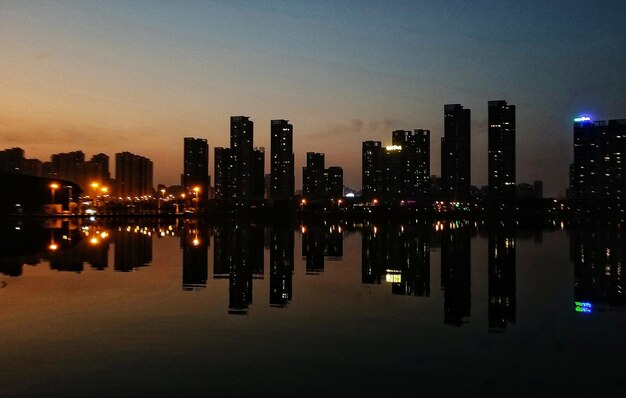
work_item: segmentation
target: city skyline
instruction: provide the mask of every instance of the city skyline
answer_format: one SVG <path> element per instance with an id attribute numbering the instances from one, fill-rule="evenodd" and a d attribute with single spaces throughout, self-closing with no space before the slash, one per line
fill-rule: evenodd
<path id="1" fill-rule="evenodd" d="M 245 4 L 185 2 L 174 7 L 166 4 L 97 4 L 82 2 L 60 2 L 52 4 L 12 3 L 2 4 L 0 48 L 7 56 L 0 60 L 0 84 L 9 95 L 0 100 L 0 147 L 23 147 L 30 157 L 41 158 L 49 154 L 94 147 L 105 153 L 127 151 L 155 160 L 155 180 L 170 185 L 178 183 L 182 152 L 166 150 L 186 136 L 206 138 L 212 147 L 228 147 L 228 115 L 245 114 L 257 122 L 257 145 L 270 148 L 270 120 L 286 118 L 294 125 L 295 170 L 304 166 L 306 151 L 325 152 L 329 163 L 343 165 L 346 186 L 360 186 L 360 143 L 367 140 L 385 140 L 391 130 L 423 128 L 431 131 L 432 174 L 441 175 L 439 142 L 443 134 L 442 104 L 459 103 L 472 110 L 472 184 L 479 186 L 487 184 L 487 100 L 505 99 L 517 105 L 517 181 L 545 180 L 546 196 L 562 196 L 567 186 L 572 143 L 571 120 L 582 113 L 603 121 L 623 116 L 625 83 L 620 77 L 626 63 L 621 20 L 626 4 L 608 1 L 598 8 L 582 2 L 552 2 L 539 8 L 508 2 L 483 2 L 445 7 L 438 4 L 374 4 L 356 9 L 331 1 L 315 5 L 302 3 Z M 296 186 L 301 186 L 301 175 L 295 172 Z M 269 155 L 264 168 L 269 171 Z"/>

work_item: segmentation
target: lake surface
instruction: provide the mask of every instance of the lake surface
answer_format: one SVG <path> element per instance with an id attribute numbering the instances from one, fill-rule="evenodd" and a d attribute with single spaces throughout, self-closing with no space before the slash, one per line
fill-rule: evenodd
<path id="1" fill-rule="evenodd" d="M 540 229 L 525 229 L 512 225 L 487 225 L 481 222 L 432 222 L 401 225 L 338 222 L 258 224 L 240 221 L 216 223 L 194 220 L 5 220 L 1 223 L 2 237 L 0 265 L 0 396 L 136 396 L 140 395 L 237 396 L 414 396 L 426 393 L 526 396 L 538 394 L 623 396 L 626 391 L 626 304 L 622 275 L 626 251 L 625 233 L 609 229 L 573 229 L 562 223 L 551 223 Z"/>

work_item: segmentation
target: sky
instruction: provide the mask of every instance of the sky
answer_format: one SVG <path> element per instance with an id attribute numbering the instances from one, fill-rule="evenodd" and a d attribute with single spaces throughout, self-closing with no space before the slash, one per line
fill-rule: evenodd
<path id="1" fill-rule="evenodd" d="M 545 195 L 563 195 L 568 184 L 569 165 L 572 160 L 573 118 L 584 113 L 597 120 L 626 118 L 626 2 L 622 1 L 356 1 L 321 0 L 317 1 L 25 1 L 0 0 L 0 149 L 22 147 L 27 157 L 48 160 L 53 153 L 81 150 L 89 157 L 102 151 L 113 158 L 116 152 L 129 151 L 154 160 L 155 184 L 179 184 L 183 161 L 183 138 L 189 136 L 208 139 L 212 166 L 214 147 L 229 145 L 229 118 L 233 115 L 248 115 L 255 123 L 254 146 L 266 147 L 266 172 L 269 172 L 269 132 L 271 119 L 289 119 L 294 126 L 294 149 L 296 160 L 296 188 L 301 185 L 301 171 L 307 151 L 326 152 L 326 164 L 344 167 L 345 185 L 358 189 L 361 185 L 361 142 L 374 139 L 390 144 L 393 129 L 431 129 L 431 174 L 440 174 L 440 138 L 443 134 L 443 105 L 457 102 L 472 110 L 472 185 L 487 184 L 487 101 L 504 99 L 517 106 L 517 182 L 544 181 Z"/>

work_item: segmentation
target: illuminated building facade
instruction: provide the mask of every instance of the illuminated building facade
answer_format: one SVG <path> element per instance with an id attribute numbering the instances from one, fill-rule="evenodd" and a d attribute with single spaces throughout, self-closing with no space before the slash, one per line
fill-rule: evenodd
<path id="1" fill-rule="evenodd" d="M 153 186 L 153 162 L 147 158 L 127 152 L 116 153 L 116 187 L 114 193 L 115 196 L 124 198 L 131 197 L 152 196 L 154 191 Z"/>
<path id="2" fill-rule="evenodd" d="M 192 192 L 194 187 L 200 187 L 198 197 L 205 200 L 208 198 L 210 181 L 209 172 L 209 146 L 206 139 L 188 137 L 184 137 L 184 159 L 183 172 L 181 184 L 184 188 L 186 192 Z"/>
<path id="3" fill-rule="evenodd" d="M 516 128 L 516 109 L 514 105 L 510 105 L 505 101 L 488 101 L 488 174 L 489 200 L 498 203 L 511 203 L 515 198 L 516 170 L 516 148 L 515 144 Z"/>
<path id="4" fill-rule="evenodd" d="M 589 208 L 615 210 L 623 212 L 625 207 L 626 181 L 626 119 L 603 121 L 593 121 L 588 117 L 580 117 L 575 120 L 574 127 L 574 161 L 570 168 L 570 190 L 574 205 Z"/>
<path id="5" fill-rule="evenodd" d="M 286 120 L 271 120 L 271 167 L 270 172 L 271 176 L 270 189 L 270 196 L 274 201 L 287 200 L 293 197 L 295 188 L 293 141 L 293 126 Z"/>
<path id="6" fill-rule="evenodd" d="M 441 139 L 441 188 L 442 194 L 446 199 L 457 200 L 468 200 L 470 195 L 471 177 L 471 113 L 469 109 L 464 109 L 462 105 L 458 104 L 449 104 L 444 106 L 444 135 Z"/>

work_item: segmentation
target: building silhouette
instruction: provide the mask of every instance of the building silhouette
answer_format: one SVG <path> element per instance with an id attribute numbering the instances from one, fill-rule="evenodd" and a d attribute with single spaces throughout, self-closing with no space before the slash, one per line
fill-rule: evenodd
<path id="1" fill-rule="evenodd" d="M 253 151 L 253 123 L 247 116 L 232 116 L 230 120 L 230 152 L 232 165 L 231 168 L 229 190 L 229 198 L 236 200 L 242 200 L 250 198 L 252 187 Z"/>
<path id="2" fill-rule="evenodd" d="M 591 121 L 588 117 L 576 118 L 574 125 L 574 161 L 570 168 L 570 189 L 573 205 L 580 208 L 607 209 L 613 211 L 624 211 L 626 190 L 626 119 L 603 121 Z"/>
<path id="3" fill-rule="evenodd" d="M 510 105 L 505 101 L 488 101 L 488 175 L 489 201 L 497 203 L 511 203 L 515 198 L 516 170 L 516 148 L 515 144 L 516 126 L 516 109 L 514 105 Z"/>
<path id="4" fill-rule="evenodd" d="M 463 201 L 468 200 L 470 196 L 471 176 L 471 110 L 463 108 L 461 104 L 449 104 L 444 106 L 444 136 L 441 140 L 441 191 L 443 196 L 447 199 Z"/>
<path id="5" fill-rule="evenodd" d="M 188 137 L 184 137 L 184 158 L 183 173 L 181 177 L 181 184 L 188 193 L 192 192 L 194 187 L 199 187 L 198 198 L 204 200 L 208 199 L 210 182 L 209 171 L 209 146 L 206 139 Z"/>
<path id="6" fill-rule="evenodd" d="M 364 141 L 362 147 L 362 172 L 363 194 L 367 197 L 380 194 L 384 199 L 421 199 L 428 196 L 430 188 L 430 130 L 417 129 L 413 131 L 397 130 L 392 132 L 392 145 L 383 147 L 379 141 Z"/>
<path id="7" fill-rule="evenodd" d="M 293 126 L 286 120 L 271 120 L 271 164 L 270 173 L 271 177 L 270 188 L 270 197 L 275 201 L 284 201 L 293 197 L 295 188 L 293 141 Z"/>
<path id="8" fill-rule="evenodd" d="M 256 146 L 253 150 L 253 165 L 251 173 L 251 185 L 250 194 L 249 198 L 258 200 L 265 198 L 265 147 L 256 148 Z"/>
<path id="9" fill-rule="evenodd" d="M 325 193 L 327 197 L 335 198 L 339 198 L 343 197 L 343 168 L 336 166 L 332 166 L 325 170 L 324 175 L 324 179 L 326 183 L 326 191 Z"/>
<path id="10" fill-rule="evenodd" d="M 230 179 L 232 167 L 230 152 L 230 148 L 216 147 L 214 153 L 214 188 L 215 198 L 221 200 L 227 200 L 230 196 L 229 188 L 230 186 Z"/>
<path id="11" fill-rule="evenodd" d="M 152 196 L 154 191 L 153 184 L 153 165 L 152 161 L 145 157 L 127 152 L 116 153 L 116 187 L 114 193 L 115 196 L 126 198 L 131 197 Z"/>
<path id="12" fill-rule="evenodd" d="M 362 196 L 367 199 L 373 196 L 379 195 L 382 193 L 383 185 L 383 175 L 382 154 L 384 149 L 381 145 L 381 141 L 366 141 L 362 143 Z"/>
<path id="13" fill-rule="evenodd" d="M 313 199 L 320 199 L 339 198 L 343 197 L 343 169 L 336 166 L 325 168 L 325 155 L 322 153 L 307 152 L 307 164 L 303 169 L 303 194 L 306 198 Z"/>
<path id="14" fill-rule="evenodd" d="M 307 152 L 306 157 L 306 165 L 303 169 L 303 194 L 309 198 L 319 198 L 325 196 L 326 187 L 324 175 L 325 171 L 325 155 L 322 153 Z"/>

